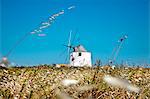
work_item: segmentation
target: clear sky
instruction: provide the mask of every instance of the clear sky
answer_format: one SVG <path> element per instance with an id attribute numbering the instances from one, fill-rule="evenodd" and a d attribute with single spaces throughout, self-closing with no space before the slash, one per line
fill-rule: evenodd
<path id="1" fill-rule="evenodd" d="M 127 60 L 133 63 L 141 63 L 150 62 L 150 44 L 149 17 L 149 5 L 150 7 L 149 0 L 1 0 L 1 20 L 0 25 L 1 29 L 0 33 L 1 44 L 0 57 L 5 54 L 12 48 L 19 38 L 33 30 L 42 22 L 46 20 L 50 16 L 58 12 L 63 9 L 65 9 L 72 5 L 76 6 L 74 10 L 69 11 L 61 16 L 48 28 L 43 31 L 47 36 L 43 37 L 32 35 L 28 36 L 9 56 L 9 60 L 18 64 L 26 64 L 30 65 L 35 64 L 40 64 L 63 63 L 65 60 L 65 56 L 67 55 L 67 51 L 63 52 L 66 48 L 61 44 L 66 44 L 70 30 L 73 30 L 73 36 L 77 32 L 76 37 L 79 38 L 78 42 L 74 42 L 75 44 L 80 43 L 84 45 L 87 50 L 92 52 L 93 62 L 94 63 L 96 59 L 101 59 L 103 63 L 106 63 L 112 52 L 112 51 L 117 44 L 118 39 L 123 35 L 126 34 L 128 35 L 128 39 L 124 43 L 117 58 L 118 63 L 119 62 Z M 59 53 L 63 53 L 62 55 Z"/>

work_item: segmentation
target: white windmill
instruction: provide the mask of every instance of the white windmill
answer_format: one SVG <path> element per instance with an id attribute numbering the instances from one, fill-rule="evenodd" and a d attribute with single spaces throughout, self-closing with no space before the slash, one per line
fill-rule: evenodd
<path id="1" fill-rule="evenodd" d="M 92 67 L 91 54 L 91 52 L 89 52 L 82 46 L 84 45 L 77 45 L 79 46 L 75 46 L 73 49 L 73 52 L 70 53 L 70 65 L 73 66 L 77 66 L 81 67 L 85 66 Z"/>
<path id="2" fill-rule="evenodd" d="M 119 52 L 124 42 L 128 37 L 129 36 L 125 35 L 123 36 L 118 40 L 118 44 L 114 49 L 112 53 L 111 58 L 109 61 L 109 65 L 113 65 L 115 62 Z"/>
<path id="3" fill-rule="evenodd" d="M 83 45 L 72 46 L 71 43 L 71 36 L 72 32 L 71 30 L 69 38 L 68 45 L 64 45 L 67 47 L 68 47 L 68 52 L 69 60 L 69 64 L 70 66 L 81 67 L 85 66 L 92 67 L 92 61 L 91 56 L 92 58 L 91 52 L 88 52 L 83 46 Z"/>

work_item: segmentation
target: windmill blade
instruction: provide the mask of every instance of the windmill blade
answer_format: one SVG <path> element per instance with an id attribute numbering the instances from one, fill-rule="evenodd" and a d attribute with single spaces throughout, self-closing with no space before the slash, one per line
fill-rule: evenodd
<path id="1" fill-rule="evenodd" d="M 71 45 L 71 41 L 72 31 L 72 29 L 69 34 L 68 43 L 67 48 L 68 46 L 68 52 L 65 59 L 65 63 L 67 63 L 67 60 L 69 64 L 69 60 L 68 59 L 70 55 L 70 51 L 72 47 Z M 66 45 L 65 44 L 65 46 L 66 46 Z"/>
<path id="2" fill-rule="evenodd" d="M 125 35 L 119 40 L 120 44 L 121 45 L 119 45 L 117 50 L 114 56 L 114 61 L 115 61 L 121 48 L 123 44 L 125 39 L 127 39 L 127 35 Z"/>
<path id="3" fill-rule="evenodd" d="M 54 62 L 55 64 L 56 60 L 60 59 L 58 60 L 63 59 L 61 60 L 65 59 L 62 57 L 65 57 L 65 53 L 67 53 L 67 48 L 65 48 L 65 49 L 60 51 L 60 53 L 58 53 L 54 59 Z"/>
<path id="4" fill-rule="evenodd" d="M 117 49 L 117 50 L 113 58 L 113 61 L 115 61 L 118 55 L 120 50 L 123 43 L 124 42 L 121 42 L 118 48 Z"/>
<path id="5" fill-rule="evenodd" d="M 111 59 L 114 55 L 116 51 L 118 46 L 114 48 L 111 54 L 109 60 L 109 64 L 112 60 Z"/>
<path id="6" fill-rule="evenodd" d="M 71 46 L 71 41 L 72 29 L 69 34 L 68 45 L 69 46 Z M 70 55 L 70 47 L 68 47 L 68 55 Z"/>
<path id="7" fill-rule="evenodd" d="M 70 44 L 74 45 L 74 43 L 76 40 L 76 38 L 78 30 L 76 29 L 75 35 L 74 36 L 72 40 L 72 43 Z"/>
<path id="8" fill-rule="evenodd" d="M 63 50 L 61 52 L 58 56 L 57 58 L 60 58 L 65 57 L 63 58 L 63 60 L 64 58 L 63 63 L 67 63 L 68 61 L 68 56 L 69 58 L 68 51 L 68 47 L 70 48 L 71 49 L 73 47 L 66 45 L 63 44 L 63 46 L 67 47 L 67 48 L 66 48 Z M 64 56 L 64 55 L 65 55 L 66 56 Z"/>
<path id="9" fill-rule="evenodd" d="M 121 38 L 120 39 L 119 41 L 120 43 L 114 56 L 114 61 L 115 61 L 121 48 L 123 44 L 125 39 L 127 39 L 127 35 L 125 35 Z"/>
<path id="10" fill-rule="evenodd" d="M 127 39 L 127 37 L 129 36 L 125 35 L 118 40 L 119 43 L 115 49 L 113 50 L 112 54 L 111 58 L 112 56 L 111 62 L 110 60 L 111 63 L 116 61 L 116 59 L 118 55 L 123 44 L 125 39 Z"/>
<path id="11" fill-rule="evenodd" d="M 68 49 L 66 57 L 65 56 L 64 60 L 65 58 L 64 63 L 69 63 L 69 59 L 67 59 L 71 56 L 70 55 L 71 48 L 73 48 L 71 44 L 71 42 L 72 30 L 69 32 L 68 43 L 67 45 L 64 44 L 62 45 L 68 48 L 67 51 Z"/>
<path id="12" fill-rule="evenodd" d="M 63 49 L 65 50 L 62 50 L 62 52 L 58 54 L 58 57 L 62 57 L 67 51 L 67 49 Z"/>
<path id="13" fill-rule="evenodd" d="M 66 55 L 64 62 L 65 63 L 67 64 L 68 62 L 68 55 Z"/>

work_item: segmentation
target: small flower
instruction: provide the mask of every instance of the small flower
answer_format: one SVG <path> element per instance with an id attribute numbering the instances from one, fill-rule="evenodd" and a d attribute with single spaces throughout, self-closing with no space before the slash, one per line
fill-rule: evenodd
<path id="1" fill-rule="evenodd" d="M 113 77 L 109 75 L 105 75 L 103 79 L 105 82 L 113 86 L 123 88 L 130 91 L 134 92 L 139 93 L 140 89 L 138 87 L 134 86 L 127 81 L 128 80 L 118 79 L 120 78 Z"/>
<path id="2" fill-rule="evenodd" d="M 80 82 L 78 80 L 66 79 L 62 81 L 62 83 L 65 87 L 66 86 L 74 85 Z"/>
<path id="3" fill-rule="evenodd" d="M 140 92 L 140 89 L 137 87 L 132 85 L 128 85 L 127 88 L 127 90 L 138 93 Z"/>

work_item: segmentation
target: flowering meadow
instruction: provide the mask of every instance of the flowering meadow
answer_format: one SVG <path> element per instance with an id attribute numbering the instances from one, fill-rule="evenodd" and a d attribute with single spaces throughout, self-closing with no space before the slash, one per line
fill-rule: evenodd
<path id="1" fill-rule="evenodd" d="M 113 68 L 109 66 L 93 67 L 92 68 L 88 67 L 63 67 L 59 68 L 47 65 L 39 65 L 41 66 L 25 67 L 18 67 L 0 68 L 0 99 L 127 99 L 149 99 L 150 97 L 150 68 L 136 67 L 117 67 Z"/>

